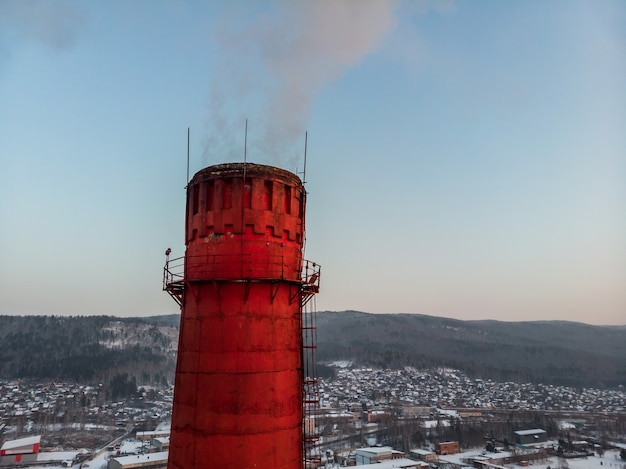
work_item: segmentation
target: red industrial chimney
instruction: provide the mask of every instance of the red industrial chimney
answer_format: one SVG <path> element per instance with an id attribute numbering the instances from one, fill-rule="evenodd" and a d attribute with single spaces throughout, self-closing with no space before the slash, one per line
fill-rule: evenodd
<path id="1" fill-rule="evenodd" d="M 182 305 L 168 469 L 207 468 L 301 468 L 303 464 L 303 357 L 302 305 L 318 290 L 319 267 L 302 261 L 306 192 L 301 181 L 295 174 L 270 166 L 247 163 L 234 163 L 211 166 L 197 172 L 187 186 L 186 247 L 183 273 L 178 276 L 168 256 L 163 287 Z"/>

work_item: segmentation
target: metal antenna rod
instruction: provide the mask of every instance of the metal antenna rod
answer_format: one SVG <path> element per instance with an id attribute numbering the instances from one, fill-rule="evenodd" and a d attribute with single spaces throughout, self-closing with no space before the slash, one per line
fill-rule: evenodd
<path id="1" fill-rule="evenodd" d="M 305 132 L 305 140 L 304 155 L 304 159 L 303 178 L 303 184 L 306 184 L 306 166 L 307 150 L 307 146 L 308 132 L 309 131 Z"/>
<path id="2" fill-rule="evenodd" d="M 188 186 L 189 180 L 189 158 L 190 138 L 190 129 L 188 126 L 187 141 L 187 178 L 186 180 Z"/>
<path id="3" fill-rule="evenodd" d="M 246 117 L 245 122 L 245 127 L 244 148 L 244 160 L 243 177 L 245 183 L 246 172 L 247 152 L 247 139 L 248 125 L 248 121 Z"/>
<path id="4" fill-rule="evenodd" d="M 248 125 L 248 121 L 246 117 L 245 122 L 245 127 L 244 146 L 244 163 L 246 162 L 247 158 L 247 139 Z"/>

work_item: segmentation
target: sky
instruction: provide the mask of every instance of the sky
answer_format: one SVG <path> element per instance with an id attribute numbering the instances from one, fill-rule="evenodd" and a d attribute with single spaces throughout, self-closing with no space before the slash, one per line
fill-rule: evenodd
<path id="1" fill-rule="evenodd" d="M 373 313 L 415 313 L 470 320 L 487 319 L 507 321 L 564 320 L 605 325 L 626 325 L 626 2 L 605 0 L 535 2 L 380 0 L 217 2 L 144 0 L 93 2 L 65 0 L 0 0 L 0 314 L 151 316 L 179 312 L 176 303 L 161 289 L 165 249 L 171 248 L 173 257 L 184 256 L 185 187 L 187 182 L 187 131 L 189 127 L 189 176 L 209 165 L 243 160 L 247 119 L 246 160 L 296 171 L 305 181 L 308 194 L 305 258 L 321 264 L 321 291 L 315 298 L 317 311 L 356 310 Z"/>

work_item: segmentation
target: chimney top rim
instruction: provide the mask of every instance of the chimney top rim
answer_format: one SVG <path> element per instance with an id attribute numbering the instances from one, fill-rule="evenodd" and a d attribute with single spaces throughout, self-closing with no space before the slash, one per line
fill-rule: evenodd
<path id="1" fill-rule="evenodd" d="M 238 162 L 236 163 L 224 163 L 208 166 L 196 172 L 190 182 L 190 184 L 197 183 L 209 179 L 219 179 L 231 177 L 243 177 L 245 167 L 246 177 L 264 177 L 277 178 L 287 180 L 297 185 L 302 185 L 301 178 L 294 173 L 284 169 L 275 166 L 246 162 Z"/>

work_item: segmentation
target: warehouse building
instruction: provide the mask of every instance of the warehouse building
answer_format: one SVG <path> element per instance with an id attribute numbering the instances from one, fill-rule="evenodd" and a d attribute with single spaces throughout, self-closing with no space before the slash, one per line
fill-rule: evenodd
<path id="1" fill-rule="evenodd" d="M 531 429 L 527 430 L 520 430 L 514 432 L 515 443 L 521 445 L 546 442 L 547 440 L 547 434 L 545 430 L 539 429 Z"/>
<path id="2" fill-rule="evenodd" d="M 449 455 L 459 453 L 460 451 L 459 443 L 456 441 L 449 441 L 436 444 L 436 453 L 440 455 Z"/>
<path id="3" fill-rule="evenodd" d="M 415 458 L 422 461 L 429 462 L 433 462 L 437 460 L 437 456 L 435 452 L 421 449 L 411 449 L 410 451 L 410 455 Z"/>
<path id="4" fill-rule="evenodd" d="M 0 465 L 4 466 L 9 465 L 15 465 L 32 463 L 36 461 L 39 451 L 41 436 L 37 436 L 29 437 L 5 442 L 0 449 Z"/>
<path id="5" fill-rule="evenodd" d="M 356 458 L 356 466 L 377 463 L 388 460 L 394 460 L 402 458 L 405 456 L 403 452 L 395 450 L 387 446 L 381 447 L 369 447 L 357 449 L 355 452 Z"/>
<path id="6" fill-rule="evenodd" d="M 168 460 L 168 451 L 152 453 L 147 454 L 116 457 L 109 460 L 107 467 L 107 469 L 166 469 Z"/>

